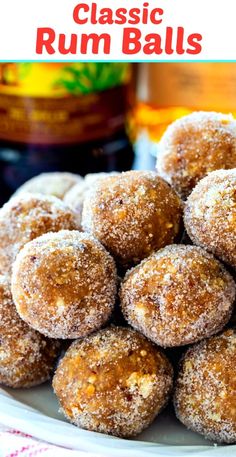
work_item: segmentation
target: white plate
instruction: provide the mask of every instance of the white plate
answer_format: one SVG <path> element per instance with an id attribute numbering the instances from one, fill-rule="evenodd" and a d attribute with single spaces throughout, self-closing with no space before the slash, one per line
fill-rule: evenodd
<path id="1" fill-rule="evenodd" d="M 58 412 L 58 403 L 49 384 L 27 390 L 0 389 L 0 422 L 12 427 L 17 428 L 38 438 L 49 442 L 70 448 L 98 453 L 105 457 L 127 457 L 171 456 L 180 457 L 188 456 L 195 457 L 216 457 L 236 456 L 236 445 L 226 446 L 217 446 L 207 441 L 199 435 L 189 431 L 176 419 L 170 407 L 163 412 L 150 427 L 134 440 L 126 440 L 83 430 L 68 423 L 62 414 Z"/>

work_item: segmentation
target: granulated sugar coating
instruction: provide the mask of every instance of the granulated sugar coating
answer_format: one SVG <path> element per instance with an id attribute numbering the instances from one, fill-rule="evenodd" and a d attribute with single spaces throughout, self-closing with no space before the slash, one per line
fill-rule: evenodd
<path id="1" fill-rule="evenodd" d="M 184 219 L 186 228 L 189 236 L 193 242 L 205 248 L 236 269 L 236 168 L 231 170 L 221 170 L 213 172 L 199 182 L 187 200 Z"/>
<path id="2" fill-rule="evenodd" d="M 19 318 L 11 296 L 10 287 L 7 280 L 4 276 L 0 276 L 0 383 L 15 388 L 22 388 L 29 387 L 40 384 L 49 379 L 52 373 L 56 359 L 59 354 L 60 345 L 58 341 L 48 339 L 31 328 Z"/>
<path id="3" fill-rule="evenodd" d="M 101 242 L 116 259 L 120 265 L 126 267 L 137 263 L 154 251 L 166 245 L 171 244 L 179 233 L 181 220 L 182 206 L 180 199 L 164 180 L 151 171 L 130 171 L 98 181 L 87 195 L 85 199 L 82 220 L 83 228 L 98 238 Z"/>
<path id="4" fill-rule="evenodd" d="M 53 386 L 63 411 L 69 420 L 80 427 L 90 430 L 122 437 L 129 437 L 137 435 L 151 423 L 167 402 L 172 388 L 173 369 L 163 353 L 143 336 L 128 328 L 111 327 L 94 334 L 82 341 L 75 341 L 60 362 L 53 380 Z"/>
<path id="5" fill-rule="evenodd" d="M 122 310 L 125 317 L 131 325 L 157 344 L 164 347 L 171 347 L 189 344 L 210 336 L 221 330 L 230 318 L 235 297 L 235 283 L 231 276 L 217 260 L 200 248 L 193 246 L 173 245 L 164 248 L 151 256 L 126 274 L 120 293 Z"/>
<path id="6" fill-rule="evenodd" d="M 159 144 L 159 151 L 157 159 L 157 169 L 159 173 L 166 181 L 172 185 L 182 198 L 186 198 L 200 179 L 207 175 L 207 173 L 218 169 L 230 169 L 236 167 L 236 122 L 232 116 L 224 114 L 212 112 L 195 112 L 176 121 L 168 127 Z"/>
<path id="7" fill-rule="evenodd" d="M 109 318 L 114 306 L 116 295 L 116 284 L 117 280 L 115 264 L 112 258 L 101 244 L 88 234 L 75 231 L 61 231 L 57 233 L 49 233 L 42 236 L 25 245 L 19 254 L 13 266 L 12 285 L 12 291 L 17 310 L 22 319 L 35 329 L 47 336 L 54 338 L 72 338 L 83 337 L 100 328 Z"/>
<path id="8" fill-rule="evenodd" d="M 34 177 L 25 183 L 20 187 L 16 191 L 15 195 L 26 193 L 39 193 L 47 195 L 51 195 L 56 197 L 60 199 L 63 199 L 66 193 L 74 186 L 78 183 L 83 182 L 83 178 L 79 175 L 66 172 L 50 172 L 48 173 L 43 173 Z"/>
<path id="9" fill-rule="evenodd" d="M 80 228 L 80 224 L 75 213 L 60 200 L 52 196 L 46 196 L 39 194 L 24 194 L 13 198 L 0 209 L 0 272 L 3 274 L 11 273 L 12 264 L 18 253 L 26 243 L 43 234 L 49 232 L 56 232 L 63 229 L 68 229 L 72 230 Z"/>
<path id="10" fill-rule="evenodd" d="M 119 174 L 118 172 L 111 172 L 109 173 L 102 172 L 96 173 L 87 174 L 82 181 L 74 186 L 66 193 L 64 198 L 64 202 L 76 212 L 81 219 L 82 213 L 83 205 L 86 193 L 89 191 L 94 184 L 96 182 L 100 179 Z"/>
<path id="11" fill-rule="evenodd" d="M 222 334 L 203 341 L 187 351 L 182 361 L 176 387 L 174 400 L 177 417 L 189 428 L 194 431 L 204 435 L 208 439 L 221 443 L 236 443 L 236 409 L 235 405 L 236 385 L 236 330 L 228 330 Z"/>

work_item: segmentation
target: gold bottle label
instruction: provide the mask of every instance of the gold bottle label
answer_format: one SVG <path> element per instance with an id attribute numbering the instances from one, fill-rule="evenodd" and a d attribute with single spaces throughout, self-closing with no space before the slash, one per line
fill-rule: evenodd
<path id="1" fill-rule="evenodd" d="M 236 63 L 181 63 L 153 64 L 152 63 L 144 65 L 142 76 L 143 78 L 142 85 L 147 87 L 144 91 L 140 86 L 140 99 L 149 103 L 150 105 L 162 108 L 169 107 L 184 107 L 199 110 L 214 110 L 228 112 L 236 110 Z"/>
<path id="2" fill-rule="evenodd" d="M 0 63 L 0 139 L 15 142 L 42 144 L 71 144 L 95 140 L 116 132 L 124 125 L 127 106 L 127 88 L 130 78 L 130 68 L 129 64 L 107 63 Z"/>

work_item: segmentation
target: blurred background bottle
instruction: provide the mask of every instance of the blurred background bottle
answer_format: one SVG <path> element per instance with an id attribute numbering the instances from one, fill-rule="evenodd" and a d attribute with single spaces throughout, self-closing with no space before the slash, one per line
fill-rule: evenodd
<path id="1" fill-rule="evenodd" d="M 231 113 L 236 115 L 236 63 L 146 63 L 140 65 L 138 77 L 138 91 L 137 96 L 138 102 L 133 121 L 134 129 L 137 134 L 137 146 L 136 144 L 138 166 L 142 168 L 154 168 L 155 164 L 155 157 L 158 152 L 158 141 L 169 124 L 175 120 L 196 110 L 219 111 L 225 113 Z M 146 152 L 145 156 L 143 153 L 144 149 Z"/>
<path id="2" fill-rule="evenodd" d="M 0 161 L 1 201 L 6 200 L 13 191 L 26 180 L 44 171 L 69 171 L 83 175 L 89 172 L 109 171 L 116 170 L 120 171 L 130 169 L 133 161 L 133 149 L 126 131 L 127 114 L 132 104 L 131 76 L 131 65 L 126 63 L 13 63 L 0 63 Z"/>

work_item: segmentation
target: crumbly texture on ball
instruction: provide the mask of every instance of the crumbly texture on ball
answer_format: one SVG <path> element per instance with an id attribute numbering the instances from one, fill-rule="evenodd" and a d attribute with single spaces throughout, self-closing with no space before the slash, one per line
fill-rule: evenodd
<path id="1" fill-rule="evenodd" d="M 194 243 L 203 247 L 233 267 L 236 268 L 236 173 L 236 168 L 231 170 L 221 170 L 213 172 L 199 182 L 189 197 L 186 203 L 184 216 L 185 226 L 189 236 Z"/>
<path id="2" fill-rule="evenodd" d="M 235 405 L 236 385 L 236 331 L 229 329 L 222 334 L 203 341 L 187 351 L 182 361 L 176 385 L 174 400 L 176 414 L 180 421 L 190 429 L 203 435 L 209 439 L 221 443 L 236 443 L 236 409 Z"/>
<path id="3" fill-rule="evenodd" d="M 50 340 L 34 330 L 21 320 L 17 312 L 11 296 L 10 285 L 7 278 L 1 275 L 0 278 L 0 384 L 16 388 L 22 388 L 29 387 L 40 384 L 49 379 L 52 374 L 56 359 L 59 354 L 60 344 L 57 340 Z"/>
<path id="4" fill-rule="evenodd" d="M 182 207 L 181 201 L 176 194 L 162 178 L 158 177 L 156 173 L 149 171 L 130 171 L 119 175 L 100 180 L 94 186 L 85 198 L 82 219 L 83 229 L 94 234 L 116 259 L 120 265 L 125 267 L 134 265 L 154 251 L 173 242 L 180 230 Z"/>
<path id="5" fill-rule="evenodd" d="M 207 175 L 207 173 L 218 169 L 230 169 L 236 167 L 236 122 L 232 115 L 228 115 L 214 112 L 196 112 L 179 119 L 169 126 L 162 138 L 159 144 L 159 151 L 157 159 L 157 169 L 160 175 L 168 182 L 169 182 L 182 198 L 186 198 L 200 179 Z"/>
<path id="6" fill-rule="evenodd" d="M 64 198 L 64 202 L 74 210 L 81 218 L 82 214 L 83 205 L 86 193 L 89 191 L 94 184 L 96 182 L 100 179 L 110 176 L 118 175 L 118 172 L 111 172 L 109 173 L 102 172 L 96 173 L 87 174 L 82 181 L 73 187 L 66 193 Z"/>
<path id="7" fill-rule="evenodd" d="M 172 378 L 173 374 L 171 365 L 163 353 L 143 336 L 132 330 L 127 328 L 110 327 L 95 334 L 82 341 L 74 342 L 64 357 L 60 362 L 53 380 L 54 390 L 60 402 L 63 411 L 69 420 L 79 426 L 86 429 L 123 437 L 135 436 L 149 425 L 167 402 L 172 388 Z"/>
<path id="8" fill-rule="evenodd" d="M 165 347 L 171 347 L 189 344 L 210 336 L 220 331 L 229 320 L 232 312 L 235 295 L 235 284 L 233 278 L 216 259 L 202 249 L 194 246 L 172 245 L 165 248 L 154 254 L 126 274 L 120 293 L 122 311 L 129 324 L 141 332 L 158 345 Z"/>
<path id="9" fill-rule="evenodd" d="M 17 310 L 22 319 L 34 328 L 47 336 L 54 338 L 73 338 L 82 337 L 101 327 L 109 319 L 115 303 L 117 278 L 115 264 L 112 258 L 102 245 L 90 235 L 76 231 L 62 231 L 57 233 L 48 233 L 30 242 L 21 250 L 13 266 L 12 285 L 12 291 Z"/>
<path id="10" fill-rule="evenodd" d="M 75 213 L 60 200 L 52 196 L 46 196 L 39 194 L 24 194 L 13 198 L 0 209 L 0 273 L 5 274 L 11 273 L 12 265 L 18 253 L 26 243 L 43 234 L 49 232 L 56 232 L 63 229 L 67 229 L 71 230 L 80 229 L 80 224 Z"/>
<path id="11" fill-rule="evenodd" d="M 25 193 L 39 193 L 47 195 L 51 195 L 56 197 L 60 199 L 63 199 L 66 193 L 73 187 L 77 184 L 83 182 L 83 178 L 80 176 L 75 174 L 64 172 L 49 172 L 47 173 L 43 173 L 34 177 L 26 182 L 21 186 L 17 190 L 14 195 L 17 195 Z"/>

